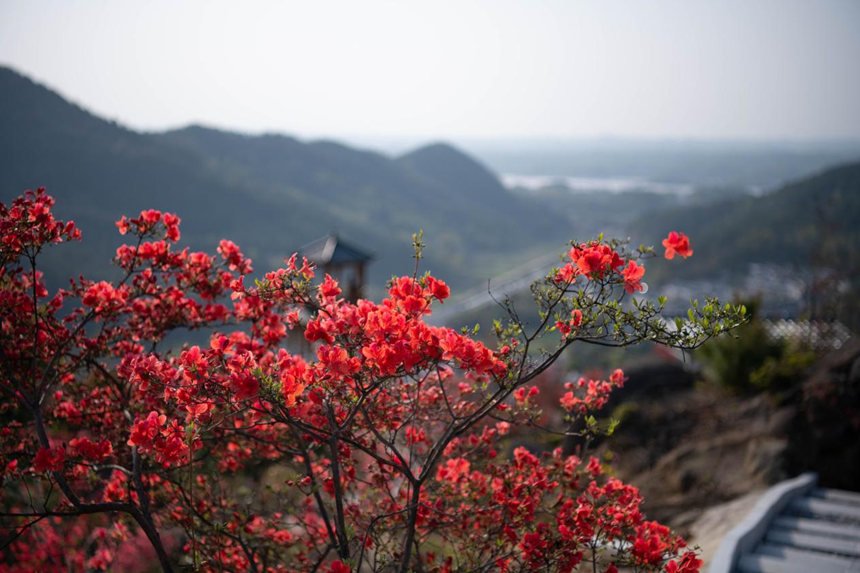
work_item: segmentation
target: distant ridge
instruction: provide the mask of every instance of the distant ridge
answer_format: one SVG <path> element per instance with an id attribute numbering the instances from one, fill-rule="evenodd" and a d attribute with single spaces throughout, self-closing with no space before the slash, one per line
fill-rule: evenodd
<path id="1" fill-rule="evenodd" d="M 740 197 L 713 203 L 721 194 L 713 193 L 710 200 L 672 208 L 674 199 L 647 193 L 624 194 L 513 193 L 501 185 L 495 175 L 473 157 L 446 143 L 433 143 L 395 158 L 330 141 L 305 141 L 279 134 L 247 135 L 195 125 L 163 133 L 141 133 L 104 120 L 7 67 L 0 69 L 0 200 L 7 203 L 26 189 L 44 186 L 58 199 L 58 215 L 75 220 L 84 231 L 85 246 L 69 245 L 48 254 L 44 269 L 55 287 L 71 275 L 105 276 L 113 271 L 108 263 L 121 240 L 112 222 L 147 207 L 175 211 L 183 218 L 183 245 L 212 251 L 220 238 L 233 239 L 252 257 L 259 272 L 273 268 L 297 248 L 332 231 L 377 256 L 370 268 L 371 294 L 378 295 L 391 274 L 413 272 L 412 233 L 423 228 L 427 245 L 419 271 L 431 270 L 459 290 L 481 284 L 526 262 L 532 256 L 559 252 L 569 239 L 586 240 L 603 229 L 617 236 L 629 235 L 635 243 L 656 244 L 671 229 L 686 231 L 693 237 L 695 256 L 669 268 L 661 259 L 649 261 L 649 277 L 703 278 L 745 272 L 750 262 L 839 268 L 856 283 L 860 277 L 860 162 L 848 163 L 796 181 L 760 197 Z"/>
<path id="2" fill-rule="evenodd" d="M 261 271 L 272 267 L 300 246 L 333 230 L 378 255 L 370 276 L 378 290 L 391 274 L 412 272 L 411 234 L 423 228 L 427 245 L 423 267 L 454 283 L 472 284 L 488 278 L 481 266 L 486 258 L 503 252 L 513 258 L 540 244 L 556 246 L 565 240 L 565 220 L 510 194 L 486 168 L 462 152 L 446 145 L 432 145 L 397 159 L 330 141 L 304 142 L 286 135 L 245 135 L 196 125 L 164 133 L 139 133 L 97 117 L 11 69 L 0 67 L 0 200 L 7 202 L 29 188 L 44 186 L 58 199 L 58 212 L 62 217 L 75 219 L 84 232 L 87 248 L 65 247 L 63 253 L 47 260 L 50 277 L 110 272 L 105 265 L 120 242 L 112 221 L 147 207 L 175 211 L 183 218 L 183 242 L 195 248 L 213 249 L 222 236 L 242 245 Z"/>

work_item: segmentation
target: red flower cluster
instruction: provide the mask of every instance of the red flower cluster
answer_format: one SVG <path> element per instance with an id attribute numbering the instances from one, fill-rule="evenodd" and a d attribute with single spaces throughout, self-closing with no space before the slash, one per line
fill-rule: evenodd
<path id="1" fill-rule="evenodd" d="M 10 207 L 0 203 L 0 252 L 4 265 L 17 260 L 20 255 L 28 253 L 34 254 L 44 245 L 73 240 L 80 240 L 81 234 L 72 221 L 65 223 L 54 218 L 51 209 L 54 204 L 54 199 L 47 195 L 44 188 L 39 188 L 36 192 L 27 191 L 24 196 L 15 199 Z"/>
<path id="2" fill-rule="evenodd" d="M 620 283 L 628 294 L 644 290 L 641 281 L 646 269 L 633 260 L 625 260 L 610 245 L 594 242 L 575 245 L 568 251 L 569 262 L 561 267 L 555 277 L 555 281 L 560 284 L 573 284 L 578 276 L 583 276 L 590 280 L 608 280 Z"/>
<path id="3" fill-rule="evenodd" d="M 623 270 L 622 274 L 624 281 L 624 287 L 627 293 L 633 294 L 631 293 L 643 290 L 643 285 L 641 284 L 641 280 L 644 275 L 645 271 L 644 267 L 631 260 Z"/>
<path id="4" fill-rule="evenodd" d="M 122 307 L 128 299 L 129 293 L 129 289 L 124 285 L 116 288 L 111 284 L 105 281 L 101 281 L 88 287 L 81 300 L 84 306 L 92 308 L 95 312 L 100 313 L 108 312 Z"/>
<path id="5" fill-rule="evenodd" d="M 611 271 L 615 271 L 625 264 L 616 251 L 613 250 L 609 245 L 597 243 L 591 243 L 574 246 L 570 249 L 569 254 L 570 259 L 577 267 L 579 274 L 593 278 L 601 278 Z"/>
<path id="6" fill-rule="evenodd" d="M 174 214 L 168 213 L 163 213 L 160 211 L 151 209 L 141 212 L 138 218 L 129 219 L 125 216 L 115 223 L 121 235 L 125 235 L 132 227 L 141 236 L 152 235 L 156 234 L 159 223 L 163 223 L 163 239 L 173 242 L 177 242 L 181 235 L 179 230 L 180 218 Z"/>
<path id="7" fill-rule="evenodd" d="M 167 417 L 163 414 L 153 411 L 145 418 L 137 419 L 131 429 L 131 435 L 127 442 L 128 446 L 137 446 L 142 453 L 154 453 L 157 460 L 167 467 L 187 460 L 189 450 L 185 437 L 185 428 L 181 427 L 176 420 L 167 423 Z"/>
<path id="8" fill-rule="evenodd" d="M 60 471 L 66 458 L 66 453 L 65 448 L 43 448 L 38 449 L 33 460 L 33 469 L 38 472 L 51 471 Z"/>
<path id="9" fill-rule="evenodd" d="M 622 387 L 625 380 L 622 370 L 616 369 L 612 374 L 609 381 L 587 380 L 581 377 L 577 383 L 566 383 L 564 388 L 568 391 L 560 398 L 560 403 L 566 412 L 583 414 L 600 409 L 607 403 L 610 393 L 616 388 Z"/>
<path id="10" fill-rule="evenodd" d="M 693 251 L 691 247 L 689 238 L 683 233 L 673 231 L 661 242 L 665 249 L 665 258 L 672 260 L 676 254 L 686 258 L 692 255 Z"/>

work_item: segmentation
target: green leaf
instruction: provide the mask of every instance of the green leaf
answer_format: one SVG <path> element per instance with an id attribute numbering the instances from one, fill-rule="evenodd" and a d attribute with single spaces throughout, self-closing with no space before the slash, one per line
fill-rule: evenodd
<path id="1" fill-rule="evenodd" d="M 620 421 L 619 419 L 612 418 L 607 429 L 606 434 L 608 436 L 612 436 Z"/>

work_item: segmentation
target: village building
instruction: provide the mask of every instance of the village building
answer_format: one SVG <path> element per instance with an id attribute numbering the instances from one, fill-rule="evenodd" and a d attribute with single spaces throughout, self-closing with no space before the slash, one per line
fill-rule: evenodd
<path id="1" fill-rule="evenodd" d="M 299 250 L 299 255 L 305 257 L 318 268 L 318 276 L 329 275 L 338 282 L 346 300 L 353 303 L 363 296 L 366 273 L 366 265 L 373 259 L 372 255 L 351 244 L 344 241 L 336 234 L 332 233 L 322 238 L 307 244 Z"/>

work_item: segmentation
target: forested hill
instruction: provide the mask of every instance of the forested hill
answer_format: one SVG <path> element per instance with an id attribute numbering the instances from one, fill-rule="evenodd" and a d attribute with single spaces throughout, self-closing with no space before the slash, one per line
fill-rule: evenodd
<path id="1" fill-rule="evenodd" d="M 121 239 L 112 223 L 123 214 L 134 214 L 145 208 L 175 210 L 183 219 L 183 230 L 194 247 L 213 247 L 221 236 L 244 242 L 252 237 L 251 229 L 258 229 L 273 237 L 279 226 L 269 206 L 256 198 L 249 188 L 226 182 L 208 169 L 203 161 L 193 153 L 167 147 L 151 136 L 134 132 L 99 118 L 67 102 L 55 94 L 8 69 L 1 69 L 0 75 L 0 161 L 0 190 L 3 202 L 8 202 L 26 189 L 44 186 L 58 200 L 57 211 L 60 216 L 75 220 L 83 230 L 86 247 L 71 245 L 52 250 L 47 260 L 49 278 L 109 272 L 107 264 Z M 255 224 L 236 225 L 240 219 Z"/>
<path id="2" fill-rule="evenodd" d="M 471 190 L 467 196 L 454 197 L 448 198 L 457 201 L 468 201 L 486 208 L 506 192 L 496 176 L 474 159 L 451 146 L 443 143 L 428 145 L 399 157 L 398 163 L 444 188 L 454 191 L 465 189 Z M 511 202 L 507 207 L 516 207 L 515 202 Z"/>
<path id="3" fill-rule="evenodd" d="M 714 277 L 724 273 L 745 273 L 749 263 L 778 263 L 805 269 L 815 266 L 837 268 L 848 276 L 857 275 L 860 252 L 860 161 L 829 169 L 813 176 L 791 183 L 762 196 L 737 198 L 709 205 L 684 207 L 652 213 L 631 225 L 631 236 L 636 240 L 653 237 L 664 229 L 686 230 L 693 238 L 695 255 L 682 265 L 672 265 L 672 273 L 676 276 Z M 655 260 L 651 266 L 655 273 L 664 265 Z"/>
<path id="4" fill-rule="evenodd" d="M 7 203 L 26 189 L 44 186 L 57 199 L 59 216 L 74 219 L 84 232 L 85 246 L 63 246 L 46 260 L 50 278 L 110 272 L 105 265 L 120 242 L 112 222 L 124 214 L 135 214 L 146 207 L 174 211 L 183 218 L 183 243 L 212 251 L 221 237 L 235 240 L 255 260 L 258 271 L 270 268 L 304 243 L 334 231 L 376 255 L 370 277 L 378 289 L 391 274 L 412 271 L 411 233 L 423 228 L 428 246 L 423 267 L 452 282 L 470 285 L 487 277 L 480 264 L 503 252 L 514 258 L 539 244 L 558 247 L 568 234 L 562 218 L 537 208 L 510 194 L 484 167 L 454 148 L 436 145 L 397 159 L 327 141 L 306 142 L 280 135 L 249 136 L 196 126 L 161 134 L 139 133 L 95 116 L 10 69 L 0 68 L 0 198 Z"/>
<path id="5" fill-rule="evenodd" d="M 300 197 L 328 213 L 339 229 L 345 226 L 360 235 L 353 240 L 361 244 L 364 235 L 377 236 L 380 243 L 401 242 L 409 249 L 411 234 L 422 228 L 430 245 L 450 255 L 465 257 L 481 253 L 514 250 L 549 240 L 544 226 L 547 221 L 557 224 L 556 240 L 564 241 L 565 230 L 562 220 L 512 194 L 485 168 L 469 156 L 448 145 L 431 145 L 395 160 L 378 153 L 356 149 L 331 141 L 302 142 L 282 135 L 249 136 L 193 126 L 159 136 L 166 142 L 199 153 L 224 177 L 253 186 L 260 194 L 271 198 Z M 436 156 L 439 149 L 445 150 L 440 159 L 430 164 L 410 161 L 412 157 Z"/>

